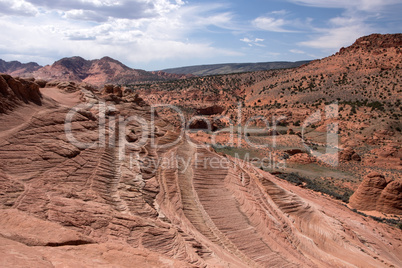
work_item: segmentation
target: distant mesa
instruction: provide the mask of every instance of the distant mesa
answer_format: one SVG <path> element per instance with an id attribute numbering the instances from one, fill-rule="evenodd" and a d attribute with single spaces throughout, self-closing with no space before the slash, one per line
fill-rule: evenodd
<path id="1" fill-rule="evenodd" d="M 232 63 L 222 64 L 200 65 L 183 67 L 166 69 L 161 71 L 168 73 L 185 74 L 190 74 L 199 76 L 214 75 L 218 75 L 236 73 L 249 72 L 271 70 L 276 69 L 280 69 L 295 68 L 301 66 L 310 62 L 311 61 L 301 61 L 293 62 L 280 61 L 276 62 L 271 62 L 249 63 Z"/>

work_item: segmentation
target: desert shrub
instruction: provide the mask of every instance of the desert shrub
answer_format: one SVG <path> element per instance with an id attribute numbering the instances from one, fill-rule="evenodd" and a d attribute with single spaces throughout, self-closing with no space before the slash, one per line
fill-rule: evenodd
<path id="1" fill-rule="evenodd" d="M 339 189 L 339 190 L 344 193 L 339 193 L 339 192 L 331 188 L 331 186 L 327 184 L 321 182 L 317 180 L 312 180 L 308 178 L 303 177 L 295 173 L 292 173 L 288 174 L 281 174 L 275 175 L 278 177 L 282 179 L 284 179 L 296 185 L 296 186 L 305 185 L 305 187 L 314 191 L 319 192 L 330 195 L 331 196 L 348 204 L 350 196 L 354 193 L 350 190 L 345 188 L 343 189 Z"/>
<path id="2" fill-rule="evenodd" d="M 350 112 L 351 116 L 353 114 L 356 114 L 356 107 L 353 105 Z"/>

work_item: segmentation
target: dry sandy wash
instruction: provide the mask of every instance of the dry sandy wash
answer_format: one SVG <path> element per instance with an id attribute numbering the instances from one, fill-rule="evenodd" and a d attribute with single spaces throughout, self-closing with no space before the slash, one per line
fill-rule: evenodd
<path id="1" fill-rule="evenodd" d="M 174 146 L 164 146 L 177 139 L 178 134 L 174 128 L 160 118 L 156 118 L 154 132 L 156 147 L 149 141 L 141 146 L 122 147 L 122 138 L 134 145 L 141 136 L 139 123 L 132 121 L 123 134 L 112 119 L 119 116 L 123 119 L 134 115 L 151 121 L 150 108 L 136 96 L 131 96 L 117 104 L 113 103 L 115 110 L 106 108 L 105 133 L 108 141 L 114 142 L 116 146 L 101 146 L 98 135 L 100 115 L 96 104 L 92 109 L 79 111 L 73 118 L 72 127 L 75 138 L 80 141 L 93 142 L 96 146 L 82 150 L 69 143 L 65 133 L 65 118 L 71 107 L 79 103 L 100 103 L 102 96 L 82 87 L 67 92 L 57 87 L 41 89 L 40 102 L 33 103 L 28 97 L 25 102 L 15 96 L 10 86 L 1 97 L 14 100 L 14 106 L 8 102 L 6 113 L 0 114 L 0 267 L 7 267 L 402 267 L 402 234 L 400 230 L 358 215 L 340 203 L 320 194 L 287 183 L 246 163 L 219 155 L 210 149 L 196 146 L 183 137 Z M 180 159 L 178 165 L 156 165 L 159 159 L 171 160 Z M 126 156 L 135 156 L 134 165 L 131 157 L 119 157 L 123 150 Z"/>

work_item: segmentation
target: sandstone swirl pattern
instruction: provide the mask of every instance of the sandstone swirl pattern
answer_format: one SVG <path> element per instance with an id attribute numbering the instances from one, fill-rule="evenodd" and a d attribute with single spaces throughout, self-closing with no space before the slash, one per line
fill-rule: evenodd
<path id="1" fill-rule="evenodd" d="M 41 105 L 23 104 L 7 114 L 0 115 L 1 132 L 0 141 L 0 266 L 6 267 L 158 267 L 402 267 L 402 244 L 400 232 L 390 227 L 361 217 L 331 199 L 277 180 L 274 176 L 256 169 L 248 164 L 218 155 L 209 149 L 194 145 L 184 138 L 172 147 L 159 148 L 177 139 L 178 132 L 161 118 L 156 120 L 156 147 L 149 142 L 140 147 L 131 147 L 124 153 L 132 155 L 143 165 L 133 165 L 129 157 L 121 159 L 118 154 L 123 149 L 118 146 L 96 146 L 86 149 L 79 149 L 68 142 L 64 130 L 64 120 L 73 100 L 97 103 L 102 98 L 83 88 L 71 93 L 61 92 L 58 88 L 43 89 Z M 98 143 L 98 123 L 97 111 L 79 112 L 73 119 L 72 127 L 77 140 Z M 109 111 L 110 116 L 106 118 L 106 137 L 116 143 L 121 136 L 134 144 L 138 138 L 139 125 L 131 122 L 127 133 L 120 133 L 111 120 L 113 111 Z M 123 102 L 114 105 L 120 116 L 127 118 L 134 115 L 151 120 L 150 108 L 141 102 Z M 184 159 L 177 166 L 159 167 L 154 163 L 161 159 Z M 225 163 L 223 167 L 207 164 L 213 158 Z"/>

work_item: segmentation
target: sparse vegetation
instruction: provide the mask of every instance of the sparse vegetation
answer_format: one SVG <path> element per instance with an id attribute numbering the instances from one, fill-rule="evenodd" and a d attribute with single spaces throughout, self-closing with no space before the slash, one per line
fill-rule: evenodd
<path id="1" fill-rule="evenodd" d="M 275 175 L 280 178 L 288 181 L 298 186 L 303 186 L 309 189 L 329 195 L 333 197 L 348 204 L 350 196 L 354 193 L 349 189 L 341 187 L 336 187 L 322 180 L 318 179 L 310 179 L 299 175 L 295 173 L 288 174 L 284 173 Z"/>

